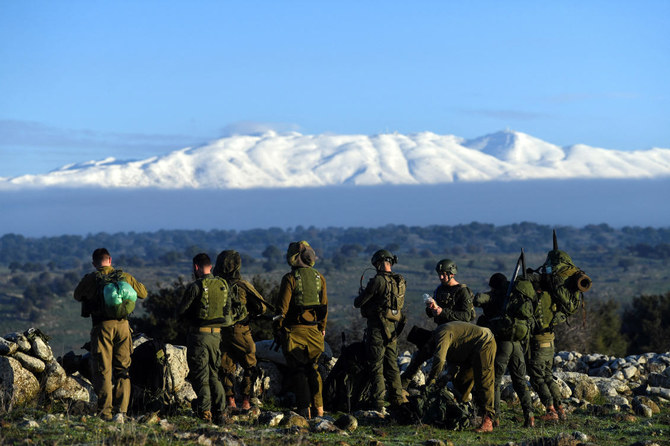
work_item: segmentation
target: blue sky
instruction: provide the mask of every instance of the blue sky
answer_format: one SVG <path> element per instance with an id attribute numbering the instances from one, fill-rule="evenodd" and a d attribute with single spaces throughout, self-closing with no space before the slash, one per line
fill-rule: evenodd
<path id="1" fill-rule="evenodd" d="M 622 151 L 670 146 L 670 2 L 666 1 L 340 1 L 24 1 L 0 1 L 0 177 L 45 172 L 69 163 L 112 157 L 123 159 L 146 158 L 232 134 L 269 128 L 314 133 L 410 133 L 424 131 L 474 138 L 509 127 L 562 146 L 580 143 Z"/>

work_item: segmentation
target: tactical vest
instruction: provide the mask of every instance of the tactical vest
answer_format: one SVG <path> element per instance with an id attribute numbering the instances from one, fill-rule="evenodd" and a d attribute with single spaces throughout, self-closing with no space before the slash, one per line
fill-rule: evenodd
<path id="1" fill-rule="evenodd" d="M 473 298 L 472 291 L 468 288 L 466 284 L 460 283 L 452 287 L 448 287 L 444 286 L 438 287 L 439 293 L 436 289 L 435 300 L 440 307 L 453 310 L 456 303 L 456 295 L 463 290 L 470 295 L 470 301 L 472 302 Z M 468 322 L 474 319 L 476 316 L 474 305 L 471 304 L 469 309 L 470 313 L 470 318 Z"/>
<path id="2" fill-rule="evenodd" d="M 299 323 L 316 325 L 320 321 L 324 320 L 326 313 L 326 305 L 322 305 L 322 286 L 321 275 L 316 269 L 309 267 L 303 268 L 295 268 L 292 272 L 295 279 L 295 287 L 292 294 L 291 305 L 298 317 Z M 306 312 L 312 312 L 315 317 L 316 321 L 310 321 L 302 316 Z"/>
<path id="3" fill-rule="evenodd" d="M 200 326 L 216 325 L 226 327 L 234 324 L 231 312 L 231 300 L 229 297 L 229 288 L 225 280 L 218 277 L 204 277 L 199 280 L 202 290 L 199 303 L 199 307 L 197 312 L 198 322 Z"/>
<path id="4" fill-rule="evenodd" d="M 293 292 L 292 299 L 295 305 L 302 307 L 307 307 L 317 305 L 321 305 L 321 290 L 322 286 L 321 279 L 319 272 L 313 268 L 297 268 L 293 270 L 293 274 L 296 281 L 296 286 Z"/>

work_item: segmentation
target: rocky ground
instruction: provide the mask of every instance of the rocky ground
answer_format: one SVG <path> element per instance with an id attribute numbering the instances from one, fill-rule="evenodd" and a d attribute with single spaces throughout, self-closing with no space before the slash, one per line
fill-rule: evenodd
<path id="1" fill-rule="evenodd" d="M 46 337 L 37 328 L 5 335 L 0 340 L 0 444 L 68 444 L 91 443 L 124 444 L 424 444 L 472 444 L 575 445 L 579 444 L 670 445 L 670 353 L 651 353 L 620 358 L 573 352 L 560 352 L 556 354 L 554 375 L 562 390 L 569 416 L 567 421 L 559 423 L 539 423 L 535 429 L 521 428 L 522 418 L 517 399 L 507 376 L 503 383 L 504 406 L 501 426 L 491 434 L 476 434 L 471 431 L 449 431 L 428 425 L 399 423 L 377 412 L 361 411 L 351 414 L 331 413 L 322 418 L 307 420 L 279 405 L 284 402 L 281 375 L 283 356 L 269 348 L 269 342 L 258 342 L 259 364 L 263 371 L 255 382 L 256 406 L 247 412 L 231 413 L 230 423 L 220 426 L 203 424 L 192 416 L 189 403 L 195 396 L 186 378 L 188 371 L 183 346 L 167 346 L 178 404 L 173 412 L 166 416 L 134 412 L 123 424 L 104 422 L 94 416 L 97 401 L 89 380 L 79 371 L 72 372 L 62 358 L 54 358 Z M 328 350 L 323 359 L 320 369 L 325 377 L 336 361 Z M 406 352 L 398 359 L 402 370 L 409 363 L 410 353 Z M 413 385 L 421 385 L 425 375 L 418 373 Z M 137 347 L 148 339 L 139 336 L 135 342 Z"/>

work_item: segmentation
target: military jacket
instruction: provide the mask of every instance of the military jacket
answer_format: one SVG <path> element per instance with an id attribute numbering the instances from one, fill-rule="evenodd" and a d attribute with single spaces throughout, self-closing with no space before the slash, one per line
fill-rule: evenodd
<path id="1" fill-rule="evenodd" d="M 434 356 L 433 357 L 432 367 L 426 380 L 426 384 L 433 384 L 443 370 L 446 363 L 468 366 L 474 356 L 479 354 L 483 347 L 492 343 L 495 344 L 494 337 L 492 333 L 489 329 L 461 321 L 454 321 L 441 325 L 434 330 L 433 335 Z"/>

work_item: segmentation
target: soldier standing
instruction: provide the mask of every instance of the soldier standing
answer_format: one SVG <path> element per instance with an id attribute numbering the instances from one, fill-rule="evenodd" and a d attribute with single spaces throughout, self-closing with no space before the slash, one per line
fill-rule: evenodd
<path id="1" fill-rule="evenodd" d="M 318 361 L 324 350 L 324 340 L 327 318 L 327 295 L 325 278 L 313 267 L 316 260 L 315 252 L 306 241 L 290 242 L 286 256 L 287 262 L 291 267 L 291 271 L 283 276 L 280 286 L 274 324 L 275 336 L 281 339 L 283 353 L 291 373 L 295 391 L 297 408 L 301 415 L 310 418 L 314 412 L 318 416 L 323 416 L 322 379 L 318 371 Z"/>
<path id="2" fill-rule="evenodd" d="M 365 289 L 360 291 L 359 295 L 354 302 L 354 306 L 361 309 L 362 316 L 367 319 L 367 326 L 365 334 L 366 353 L 372 384 L 373 409 L 384 413 L 384 398 L 385 382 L 388 393 L 388 399 L 392 409 L 396 409 L 407 400 L 403 395 L 398 365 L 397 361 L 398 357 L 397 338 L 406 320 L 402 314 L 406 285 L 405 279 L 401 275 L 392 272 L 392 265 L 397 263 L 397 257 L 386 250 L 378 250 L 372 257 L 371 262 L 376 270 L 376 275 L 370 279 Z"/>
<path id="3" fill-rule="evenodd" d="M 246 410 L 250 409 L 250 398 L 252 390 L 253 380 L 256 375 L 256 348 L 249 325 L 250 319 L 265 313 L 266 307 L 264 299 L 251 283 L 243 279 L 240 274 L 241 264 L 241 258 L 239 252 L 232 250 L 224 250 L 218 255 L 213 271 L 214 275 L 223 278 L 229 285 L 231 296 L 236 295 L 242 305 L 243 314 L 240 320 L 230 327 L 222 328 L 222 342 L 221 346 L 222 354 L 222 380 L 226 395 L 226 403 L 228 408 L 236 408 L 235 393 L 235 376 L 236 362 L 243 366 L 242 396 L 241 409 Z"/>
<path id="4" fill-rule="evenodd" d="M 440 285 L 435 290 L 432 298 L 426 300 L 426 315 L 434 320 L 437 325 L 453 321 L 471 322 L 475 316 L 473 301 L 473 294 L 467 285 L 460 283 L 454 278 L 458 271 L 456 263 L 449 259 L 442 259 L 436 265 L 436 272 L 440 281 Z M 432 356 L 433 352 L 429 342 L 418 349 L 412 357 L 411 361 L 402 375 L 402 383 L 405 388 L 418 371 L 421 365 Z"/>
<path id="5" fill-rule="evenodd" d="M 131 362 L 132 342 L 131 332 L 127 317 L 119 319 L 106 315 L 103 309 L 102 288 L 103 276 L 120 275 L 119 279 L 131 285 L 140 299 L 147 298 L 147 289 L 130 274 L 112 268 L 112 257 L 106 248 L 97 248 L 92 255 L 92 262 L 96 271 L 84 276 L 74 291 L 74 299 L 82 303 L 82 316 L 86 317 L 90 316 L 92 320 L 91 341 L 91 353 L 94 363 L 93 383 L 98 399 L 99 416 L 106 421 L 113 420 L 120 423 L 124 422 L 130 398 L 131 385 L 129 375 Z M 113 408 L 116 414 L 112 415 Z"/>
<path id="6" fill-rule="evenodd" d="M 193 272 L 196 280 L 188 285 L 177 311 L 178 316 L 183 317 L 190 326 L 187 338 L 187 359 L 189 367 L 189 378 L 197 397 L 193 406 L 197 416 L 206 422 L 225 423 L 225 396 L 223 387 L 218 377 L 218 372 L 221 362 L 221 328 L 230 324 L 230 302 L 229 289 L 226 281 L 211 274 L 212 265 L 209 256 L 204 253 L 199 253 L 193 259 Z"/>
<path id="7" fill-rule="evenodd" d="M 523 280 L 516 281 L 514 291 L 508 296 L 509 280 L 501 273 L 494 273 L 489 280 L 490 292 L 476 294 L 474 301 L 475 306 L 483 307 L 484 312 L 483 321 L 483 325 L 491 329 L 494 334 L 497 347 L 497 352 L 495 358 L 495 414 L 494 425 L 499 426 L 500 408 L 500 386 L 504 373 L 508 367 L 511 376 L 513 387 L 519 397 L 524 415 L 524 427 L 534 427 L 534 416 L 530 391 L 526 379 L 525 349 L 529 333 L 529 320 L 532 316 L 532 302 L 535 292 L 530 282 Z"/>

